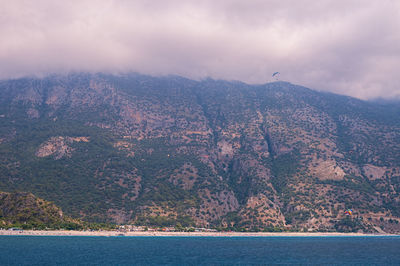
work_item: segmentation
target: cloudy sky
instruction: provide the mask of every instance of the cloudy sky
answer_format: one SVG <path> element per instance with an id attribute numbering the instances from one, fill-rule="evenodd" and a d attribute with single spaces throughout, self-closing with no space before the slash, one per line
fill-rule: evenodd
<path id="1" fill-rule="evenodd" d="M 250 83 L 263 83 L 272 81 L 271 74 L 277 71 L 281 72 L 280 79 L 312 88 L 368 99 L 379 97 L 388 98 L 400 97 L 400 1 L 396 0 L 275 0 L 204 0 L 184 0 L 180 1 L 158 0 L 64 0 L 0 0 L 0 79 L 13 78 L 28 75 L 42 75 L 48 73 L 66 73 L 70 71 L 107 72 L 116 73 L 133 71 L 153 75 L 175 74 L 196 79 L 207 77 L 244 81 Z"/>

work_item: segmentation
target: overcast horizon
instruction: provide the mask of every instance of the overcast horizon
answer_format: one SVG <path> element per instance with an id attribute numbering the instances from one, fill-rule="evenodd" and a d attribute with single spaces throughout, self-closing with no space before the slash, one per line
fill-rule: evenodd
<path id="1" fill-rule="evenodd" d="M 273 72 L 280 72 L 279 80 L 285 81 L 322 91 L 327 91 L 364 99 L 384 98 L 389 99 L 400 99 L 400 76 L 397 72 L 400 67 L 400 1 L 381 1 L 365 0 L 335 1 L 329 0 L 316 2 L 311 0 L 283 1 L 184 1 L 135 1 L 109 0 L 53 1 L 49 0 L 29 1 L 10 1 L 0 0 L 0 33 L 3 38 L 0 44 L 0 79 L 15 78 L 49 73 L 88 72 L 122 73 L 131 72 L 153 75 L 177 75 L 193 79 L 212 78 L 216 79 L 237 80 L 252 84 L 259 84 L 274 81 Z"/>

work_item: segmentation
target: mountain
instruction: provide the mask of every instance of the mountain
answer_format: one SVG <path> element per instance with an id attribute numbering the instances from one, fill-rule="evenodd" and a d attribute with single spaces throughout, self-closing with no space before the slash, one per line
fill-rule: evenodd
<path id="1" fill-rule="evenodd" d="M 238 230 L 291 230 L 400 232 L 400 105 L 368 102 L 349 97 L 315 91 L 285 82 L 279 82 L 257 85 L 211 79 L 196 81 L 174 76 L 154 77 L 137 74 L 117 75 L 76 73 L 65 76 L 54 75 L 43 78 L 27 78 L 0 81 L 0 191 L 27 191 L 57 204 L 69 215 L 91 221 L 107 221 L 153 225 L 191 225 L 217 227 Z M 353 209 L 353 216 L 343 213 L 349 208 Z"/>

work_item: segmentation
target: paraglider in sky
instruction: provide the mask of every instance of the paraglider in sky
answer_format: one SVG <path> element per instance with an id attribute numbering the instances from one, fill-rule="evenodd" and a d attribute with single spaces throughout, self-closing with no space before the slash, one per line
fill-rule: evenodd
<path id="1" fill-rule="evenodd" d="M 353 213 L 352 209 L 347 209 L 345 212 L 345 214 L 350 215 L 354 214 Z"/>
<path id="2" fill-rule="evenodd" d="M 280 72 L 274 72 L 272 75 L 272 77 L 276 79 L 277 81 L 280 74 Z"/>

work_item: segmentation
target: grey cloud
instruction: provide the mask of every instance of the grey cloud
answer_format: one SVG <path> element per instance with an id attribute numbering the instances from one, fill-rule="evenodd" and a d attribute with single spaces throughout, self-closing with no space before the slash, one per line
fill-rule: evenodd
<path id="1" fill-rule="evenodd" d="M 54 72 L 83 71 L 95 72 L 100 71 L 116 73 L 133 71 L 155 75 L 175 74 L 197 79 L 207 77 L 240 80 L 251 83 L 262 83 L 271 81 L 271 74 L 276 71 L 282 72 L 281 79 L 320 90 L 330 91 L 366 99 L 378 97 L 391 98 L 400 96 L 400 76 L 396 73 L 400 66 L 400 3 L 396 1 L 353 0 L 347 1 L 314 1 L 308 0 L 288 1 L 236 1 L 166 0 L 150 1 L 96 0 L 64 1 L 41 0 L 35 1 L 11 1 L 1 0 L 0 21 L 0 79 L 28 75 L 41 75 Z"/>

